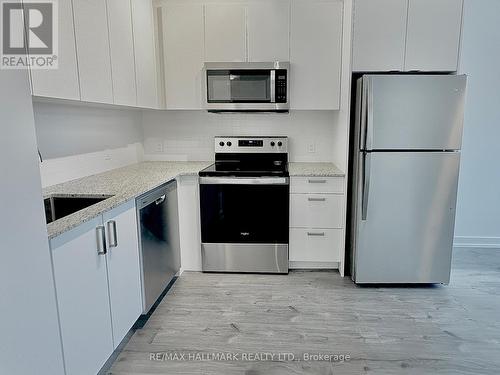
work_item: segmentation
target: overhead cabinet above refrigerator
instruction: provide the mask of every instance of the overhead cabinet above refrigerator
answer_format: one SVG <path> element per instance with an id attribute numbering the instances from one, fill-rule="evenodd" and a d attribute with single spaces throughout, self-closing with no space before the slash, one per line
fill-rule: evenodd
<path id="1" fill-rule="evenodd" d="M 456 200 L 460 159 L 466 77 L 447 75 L 365 75 L 357 81 L 357 91 L 352 201 L 351 228 L 351 268 L 353 280 L 357 283 L 449 283 L 454 229 Z"/>
<path id="2" fill-rule="evenodd" d="M 354 0 L 353 55 L 353 72 L 423 71 L 452 72 L 458 69 L 459 48 L 461 35 L 463 0 Z"/>

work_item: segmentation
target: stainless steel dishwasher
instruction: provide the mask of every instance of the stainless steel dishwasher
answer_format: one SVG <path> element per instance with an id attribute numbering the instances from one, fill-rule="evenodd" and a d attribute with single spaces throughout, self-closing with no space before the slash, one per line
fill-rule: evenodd
<path id="1" fill-rule="evenodd" d="M 172 181 L 159 187 L 152 191 L 136 199 L 137 214 L 139 226 L 142 273 L 143 297 L 143 313 L 146 314 L 151 308 L 180 268 L 180 255 L 177 186 L 176 182 Z"/>

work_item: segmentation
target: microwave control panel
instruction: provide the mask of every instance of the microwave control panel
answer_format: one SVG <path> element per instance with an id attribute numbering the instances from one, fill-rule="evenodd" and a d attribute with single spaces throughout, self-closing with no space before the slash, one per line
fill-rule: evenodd
<path id="1" fill-rule="evenodd" d="M 279 69 L 275 71 L 276 87 L 276 100 L 275 98 L 276 103 L 286 103 L 287 101 L 287 70 L 283 70 Z"/>

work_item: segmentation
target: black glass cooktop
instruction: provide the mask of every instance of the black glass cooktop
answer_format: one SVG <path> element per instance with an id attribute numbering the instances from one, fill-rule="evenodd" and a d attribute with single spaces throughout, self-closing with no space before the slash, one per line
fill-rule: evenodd
<path id="1" fill-rule="evenodd" d="M 273 176 L 276 177 L 289 177 L 287 155 L 251 154 L 244 154 L 229 156 L 226 154 L 216 156 L 216 162 L 210 166 L 199 172 L 199 176 L 226 176 L 249 177 Z"/>

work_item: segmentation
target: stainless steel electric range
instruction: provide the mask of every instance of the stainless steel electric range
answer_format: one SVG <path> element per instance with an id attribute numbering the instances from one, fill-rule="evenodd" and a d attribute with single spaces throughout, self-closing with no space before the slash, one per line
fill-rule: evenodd
<path id="1" fill-rule="evenodd" d="M 289 213 L 288 137 L 215 137 L 215 163 L 200 172 L 200 200 L 202 255 L 202 270 L 208 272 L 288 273 Z"/>

